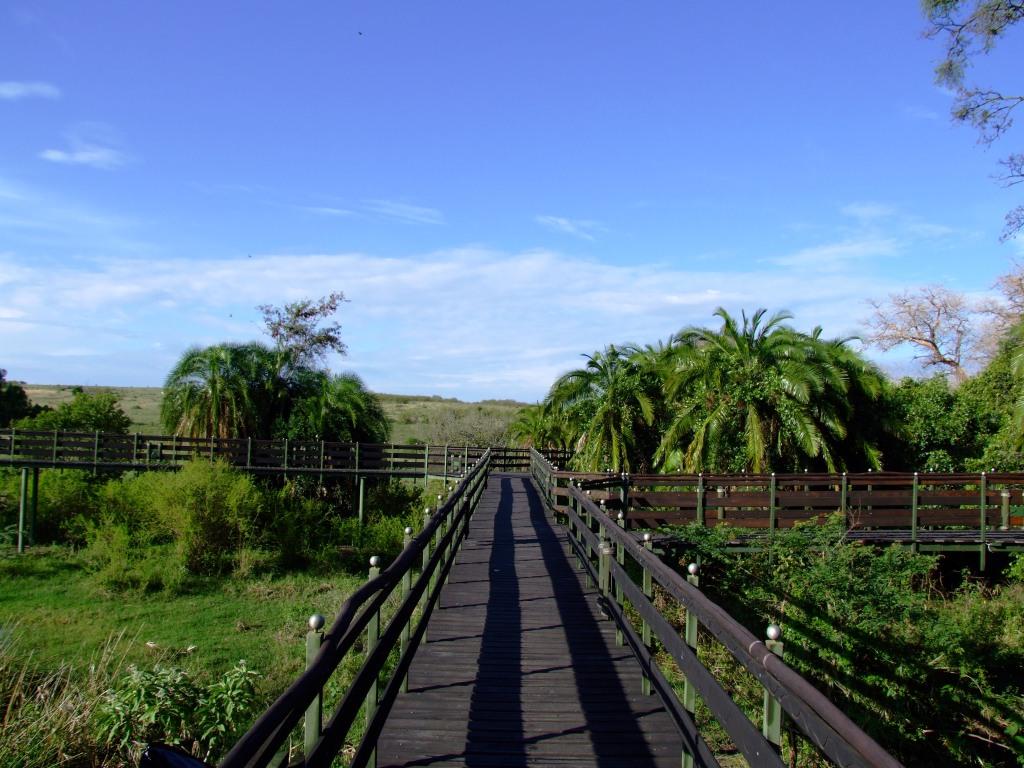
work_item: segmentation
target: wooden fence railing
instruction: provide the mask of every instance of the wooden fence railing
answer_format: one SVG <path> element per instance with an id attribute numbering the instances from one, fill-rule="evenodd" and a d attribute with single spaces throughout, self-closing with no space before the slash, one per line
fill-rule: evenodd
<path id="1" fill-rule="evenodd" d="M 750 765 L 784 767 L 780 755 L 782 715 L 783 711 L 805 738 L 835 765 L 895 768 L 899 763 L 818 691 L 781 660 L 778 627 L 770 627 L 767 643 L 760 640 L 699 591 L 696 565 L 686 580 L 652 553 L 650 535 L 641 543 L 603 510 L 584 490 L 574 484 L 557 490 L 555 482 L 558 474 L 540 453 L 533 454 L 532 472 L 552 510 L 563 515 L 570 533 L 569 542 L 579 565 L 598 586 L 604 611 L 616 622 L 619 639 L 630 646 L 642 667 L 644 690 L 656 689 L 683 738 L 682 766 L 719 766 L 719 762 L 705 742 L 695 720 L 697 697 L 703 702 Z M 698 625 L 701 627 L 761 684 L 765 691 L 762 724 L 755 724 L 734 701 L 697 657 Z M 654 584 L 685 610 L 686 624 L 682 635 L 652 603 Z M 679 696 L 656 659 L 652 637 L 669 653 L 686 680 Z"/>
<path id="2" fill-rule="evenodd" d="M 372 563 L 370 580 L 344 602 L 305 672 L 298 677 L 235 745 L 221 763 L 221 768 L 235 768 L 280 765 L 290 734 L 305 716 L 306 746 L 300 762 L 291 765 L 330 766 L 346 744 L 347 738 L 361 710 L 366 718 L 363 734 L 346 765 L 355 768 L 373 764 L 376 742 L 396 696 L 404 686 L 411 661 L 426 631 L 427 625 L 486 482 L 492 454 L 486 450 L 451 494 L 426 520 L 420 534 L 408 539 L 404 550 L 389 566 L 377 572 L 377 563 Z M 364 639 L 365 659 L 334 711 L 321 724 L 320 703 L 325 684 L 360 640 Z M 397 606 L 385 616 L 382 611 L 394 593 L 400 597 Z"/>
<path id="3" fill-rule="evenodd" d="M 569 478 L 575 478 L 597 503 L 603 502 L 608 509 L 624 512 L 628 527 L 648 528 L 693 523 L 709 526 L 726 524 L 743 528 L 766 529 L 788 528 L 801 521 L 822 520 L 838 512 L 844 516 L 850 528 L 898 528 L 910 530 L 927 527 L 962 526 L 983 530 L 1024 526 L 1024 473 L 899 473 L 728 475 L 627 475 L 571 473 L 550 470 L 555 505 L 567 506 Z"/>
<path id="4" fill-rule="evenodd" d="M 336 474 L 381 475 L 410 478 L 459 476 L 482 457 L 487 448 L 475 446 L 380 444 L 300 440 L 277 440 L 181 437 L 177 436 L 88 432 L 0 430 L 0 466 L 84 468 L 107 471 L 172 468 L 197 458 L 219 459 L 254 472 L 327 475 Z M 492 450 L 493 471 L 529 471 L 529 449 L 499 447 Z M 565 461 L 568 457 L 564 452 L 546 451 L 552 461 Z"/>

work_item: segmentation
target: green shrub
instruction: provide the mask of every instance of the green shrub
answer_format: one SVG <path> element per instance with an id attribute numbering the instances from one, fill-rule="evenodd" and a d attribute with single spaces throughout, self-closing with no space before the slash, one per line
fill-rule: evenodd
<path id="1" fill-rule="evenodd" d="M 157 665 L 151 670 L 142 670 L 132 666 L 114 688 L 108 691 L 98 709 L 97 722 L 98 741 L 132 764 L 137 763 L 146 744 L 157 741 L 181 746 L 205 761 L 216 760 L 251 718 L 256 700 L 256 672 L 247 668 L 243 660 L 211 685 L 202 685 L 181 669 Z"/>

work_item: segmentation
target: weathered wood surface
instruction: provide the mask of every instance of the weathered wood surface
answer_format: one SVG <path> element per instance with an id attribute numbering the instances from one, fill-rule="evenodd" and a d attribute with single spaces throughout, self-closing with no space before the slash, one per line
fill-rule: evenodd
<path id="1" fill-rule="evenodd" d="M 616 647 L 613 624 L 600 618 L 594 588 L 588 588 L 566 554 L 565 534 L 552 526 L 532 481 L 525 475 L 492 474 L 449 582 L 428 628 L 428 640 L 418 651 L 410 672 L 409 692 L 398 697 L 378 745 L 379 766 L 679 766 L 681 740 L 658 698 L 641 694 L 639 668 L 628 649 Z"/>

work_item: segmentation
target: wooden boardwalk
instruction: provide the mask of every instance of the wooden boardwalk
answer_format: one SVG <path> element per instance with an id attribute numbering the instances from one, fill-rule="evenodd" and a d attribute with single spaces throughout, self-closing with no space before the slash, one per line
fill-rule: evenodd
<path id="1" fill-rule="evenodd" d="M 641 694 L 640 671 L 628 647 L 616 647 L 612 622 L 600 619 L 595 589 L 588 588 L 567 552 L 564 531 L 553 526 L 529 475 L 492 474 L 456 563 L 428 627 L 428 640 L 418 651 L 411 667 L 408 693 L 399 695 L 378 744 L 378 766 L 603 766 L 679 766 L 681 739 L 657 696 Z"/>

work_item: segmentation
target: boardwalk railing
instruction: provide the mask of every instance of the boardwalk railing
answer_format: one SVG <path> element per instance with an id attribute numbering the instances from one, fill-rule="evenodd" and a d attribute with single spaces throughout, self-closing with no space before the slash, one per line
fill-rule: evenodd
<path id="1" fill-rule="evenodd" d="M 236 744 L 221 764 L 221 768 L 250 768 L 282 764 L 281 752 L 296 725 L 306 716 L 307 748 L 300 764 L 306 766 L 330 766 L 343 747 L 361 710 L 365 713 L 365 730 L 348 764 L 351 768 L 373 765 L 376 742 L 396 696 L 405 683 L 411 660 L 426 632 L 427 625 L 487 479 L 492 454 L 486 450 L 451 494 L 427 520 L 419 534 L 409 539 L 403 551 L 388 567 L 376 574 L 371 568 L 371 579 L 343 603 L 332 626 L 323 637 L 320 649 L 305 672 L 294 681 Z M 345 657 L 365 637 L 365 659 L 335 710 L 321 727 L 319 703 L 324 687 Z M 397 607 L 382 622 L 382 609 L 394 593 L 400 597 Z M 413 581 L 413 571 L 419 564 L 419 572 Z"/>
<path id="2" fill-rule="evenodd" d="M 382 475 L 411 478 L 460 476 L 489 449 L 496 470 L 528 471 L 530 457 L 529 449 L 498 447 L 491 449 L 475 446 L 350 443 L 313 440 L 275 440 L 216 438 L 194 438 L 166 435 L 131 434 L 127 435 L 93 432 L 8 430 L 0 430 L 0 466 L 81 468 L 110 471 L 171 468 L 198 458 L 218 459 L 254 472 L 328 475 L 335 474 Z M 567 460 L 565 452 L 548 451 L 544 454 L 555 462 Z"/>
<path id="3" fill-rule="evenodd" d="M 598 585 L 604 610 L 616 623 L 621 638 L 631 647 L 643 670 L 645 690 L 653 686 L 672 715 L 683 740 L 683 766 L 718 766 L 718 761 L 701 736 L 694 717 L 698 695 L 750 765 L 783 767 L 779 752 L 781 737 L 781 708 L 807 740 L 835 765 L 895 768 L 901 765 L 827 699 L 781 660 L 770 646 L 776 638 L 762 642 L 698 590 L 695 567 L 686 580 L 652 553 L 650 536 L 642 543 L 624 529 L 624 520 L 613 520 L 599 504 L 574 483 L 555 496 L 557 474 L 543 456 L 536 452 L 532 458 L 532 474 L 552 507 L 559 496 L 568 502 L 559 509 L 568 521 L 569 541 L 578 563 Z M 761 727 L 755 726 L 697 657 L 698 626 L 703 626 L 765 689 L 764 715 Z M 683 637 L 652 603 L 654 583 L 687 612 Z M 681 699 L 655 658 L 652 635 L 671 656 L 686 679 Z M 633 572 L 640 572 L 640 584 L 634 579 Z M 639 616 L 638 627 L 631 616 Z"/>

